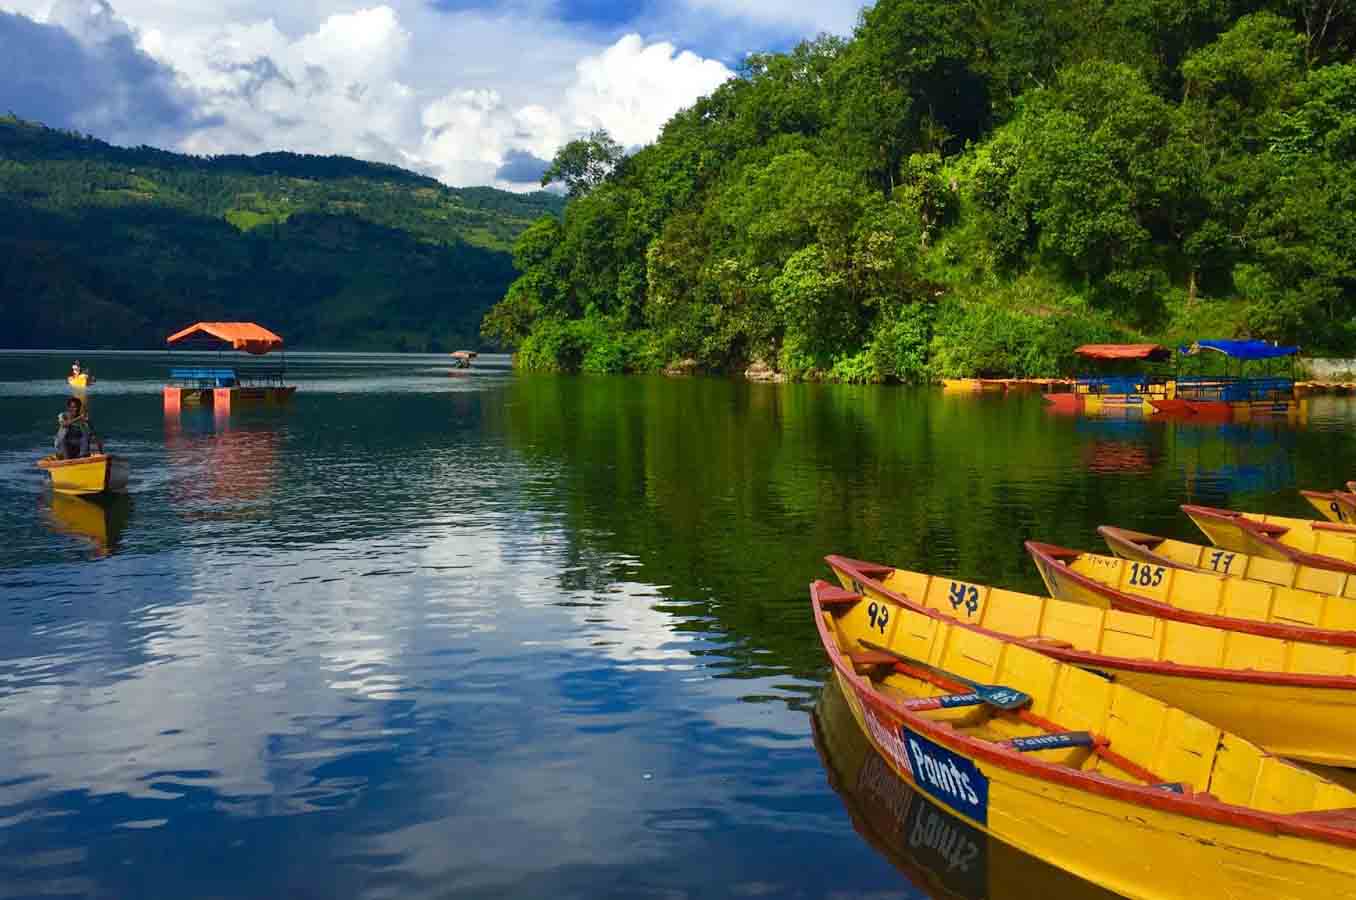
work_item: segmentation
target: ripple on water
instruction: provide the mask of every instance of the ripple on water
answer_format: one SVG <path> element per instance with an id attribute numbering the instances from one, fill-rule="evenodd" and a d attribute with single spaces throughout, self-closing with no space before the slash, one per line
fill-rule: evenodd
<path id="1" fill-rule="evenodd" d="M 300 357 L 295 372 L 302 387 L 291 407 L 165 418 L 155 397 L 164 364 L 149 357 L 102 357 L 93 414 L 134 465 L 133 502 L 116 514 L 63 522 L 32 463 L 63 390 L 44 373 L 54 357 L 0 357 L 0 734 L 0 895 L 122 897 L 452 897 L 859 896 L 907 892 L 897 872 L 858 837 L 827 782 L 807 722 L 824 670 L 804 592 L 831 550 L 1029 588 L 1036 581 L 1020 537 L 1096 547 L 1095 526 L 1114 519 L 1189 538 L 1174 509 L 1185 498 L 1282 504 L 1296 482 L 1340 484 L 1356 464 L 1334 424 L 1352 422 L 1351 404 L 1323 404 L 1315 430 L 1194 431 L 1164 426 L 1106 427 L 1051 420 L 1037 406 L 950 403 L 925 392 L 790 386 L 760 390 L 716 380 L 446 378 L 432 359 Z"/>

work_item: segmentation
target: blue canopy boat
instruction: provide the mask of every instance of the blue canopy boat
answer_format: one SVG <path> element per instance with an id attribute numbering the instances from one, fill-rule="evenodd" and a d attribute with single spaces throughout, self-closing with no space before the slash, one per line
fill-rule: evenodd
<path id="1" fill-rule="evenodd" d="M 1295 413 L 1299 407 L 1295 393 L 1294 360 L 1299 351 L 1298 346 L 1281 346 L 1258 340 L 1199 340 L 1191 345 L 1179 348 L 1179 373 L 1176 379 L 1175 397 L 1149 400 L 1159 412 L 1220 419 L 1249 418 L 1255 416 L 1283 416 Z M 1223 360 L 1223 373 L 1212 374 L 1204 372 L 1212 359 Z M 1275 370 L 1280 360 L 1289 359 L 1289 374 L 1279 374 Z M 1181 360 L 1196 363 L 1193 374 L 1183 374 Z M 1245 375 L 1250 365 L 1254 372 L 1261 363 L 1262 374 Z"/>

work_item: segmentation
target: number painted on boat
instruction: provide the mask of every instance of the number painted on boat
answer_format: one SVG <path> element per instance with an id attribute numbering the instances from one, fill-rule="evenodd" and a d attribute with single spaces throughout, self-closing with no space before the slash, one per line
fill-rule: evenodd
<path id="1" fill-rule="evenodd" d="M 1338 522 L 1345 522 L 1346 518 L 1341 508 L 1337 502 L 1333 501 L 1330 505 L 1330 509 L 1336 514 Z"/>
<path id="2" fill-rule="evenodd" d="M 1134 585 L 1145 587 L 1156 587 L 1162 584 L 1164 573 L 1164 567 L 1133 562 L 1130 582 Z"/>
<path id="3" fill-rule="evenodd" d="M 972 761 L 915 733 L 905 726 L 900 727 L 909 758 L 911 772 L 919 788 L 943 804 L 959 812 L 982 825 L 987 823 L 988 790 L 989 782 Z"/>
<path id="4" fill-rule="evenodd" d="M 868 608 L 868 617 L 872 626 L 879 630 L 881 634 L 885 633 L 890 616 L 888 605 L 871 602 Z"/>
<path id="5" fill-rule="evenodd" d="M 1236 557 L 1236 553 L 1220 551 L 1212 551 L 1210 559 L 1210 565 L 1213 571 L 1220 572 L 1228 574 L 1232 563 Z"/>
<path id="6" fill-rule="evenodd" d="M 978 592 L 975 586 L 952 581 L 949 591 L 949 599 L 954 609 L 959 610 L 964 606 L 969 616 L 975 615 L 979 607 Z"/>

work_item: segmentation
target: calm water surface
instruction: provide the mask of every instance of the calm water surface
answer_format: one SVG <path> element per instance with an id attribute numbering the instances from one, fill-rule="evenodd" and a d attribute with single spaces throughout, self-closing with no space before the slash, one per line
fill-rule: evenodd
<path id="1" fill-rule="evenodd" d="M 111 448 L 132 460 L 132 496 L 105 508 L 51 495 L 33 461 L 50 444 L 71 354 L 0 354 L 0 896 L 125 898 L 732 897 L 1100 896 L 998 846 L 957 856 L 949 826 L 870 765 L 851 734 L 831 739 L 835 699 L 820 696 L 826 669 L 808 612 L 805 584 L 827 574 L 819 557 L 833 551 L 1034 591 L 1041 585 L 1020 544 L 1027 537 L 1099 549 L 1095 526 L 1111 522 L 1194 538 L 1176 505 L 1185 501 L 1303 514 L 1295 487 L 1333 487 L 1356 475 L 1352 401 L 1316 399 L 1305 426 L 1208 426 L 1053 418 L 1035 398 L 957 397 L 908 389 L 751 385 L 714 380 L 516 378 L 494 357 L 465 377 L 450 377 L 439 357 L 288 355 L 299 390 L 291 406 L 163 416 L 158 393 L 166 364 L 163 355 L 81 355 L 100 379 L 89 393 L 93 417 Z"/>

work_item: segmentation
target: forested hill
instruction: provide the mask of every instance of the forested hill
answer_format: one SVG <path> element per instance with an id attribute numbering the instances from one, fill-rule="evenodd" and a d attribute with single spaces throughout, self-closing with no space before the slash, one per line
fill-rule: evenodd
<path id="1" fill-rule="evenodd" d="M 454 189 L 400 168 L 345 158 L 278 153 L 200 158 L 149 148 L 124 148 L 9 117 L 0 117 L 0 347 L 144 348 L 161 346 L 165 335 L 197 319 L 258 319 L 299 348 L 447 350 L 479 344 L 479 320 L 516 276 L 509 250 L 522 229 L 543 215 L 558 215 L 564 200 L 547 192 L 519 195 L 488 188 Z"/>
<path id="2" fill-rule="evenodd" d="M 541 369 L 652 370 L 683 359 L 709 370 L 735 370 L 759 360 L 793 375 L 860 381 L 987 373 L 1050 374 L 1072 367 L 1071 349 L 1085 341 L 1249 336 L 1298 342 L 1308 350 L 1349 354 L 1356 348 L 1356 0 L 882 0 L 864 11 L 851 39 L 819 38 L 786 53 L 751 56 L 738 76 L 669 121 L 657 143 L 623 159 L 601 135 L 563 151 L 554 165 L 574 195 L 561 222 L 545 218 L 524 233 L 515 250 L 522 276 L 486 320 L 485 333 L 520 345 L 520 364 Z"/>

